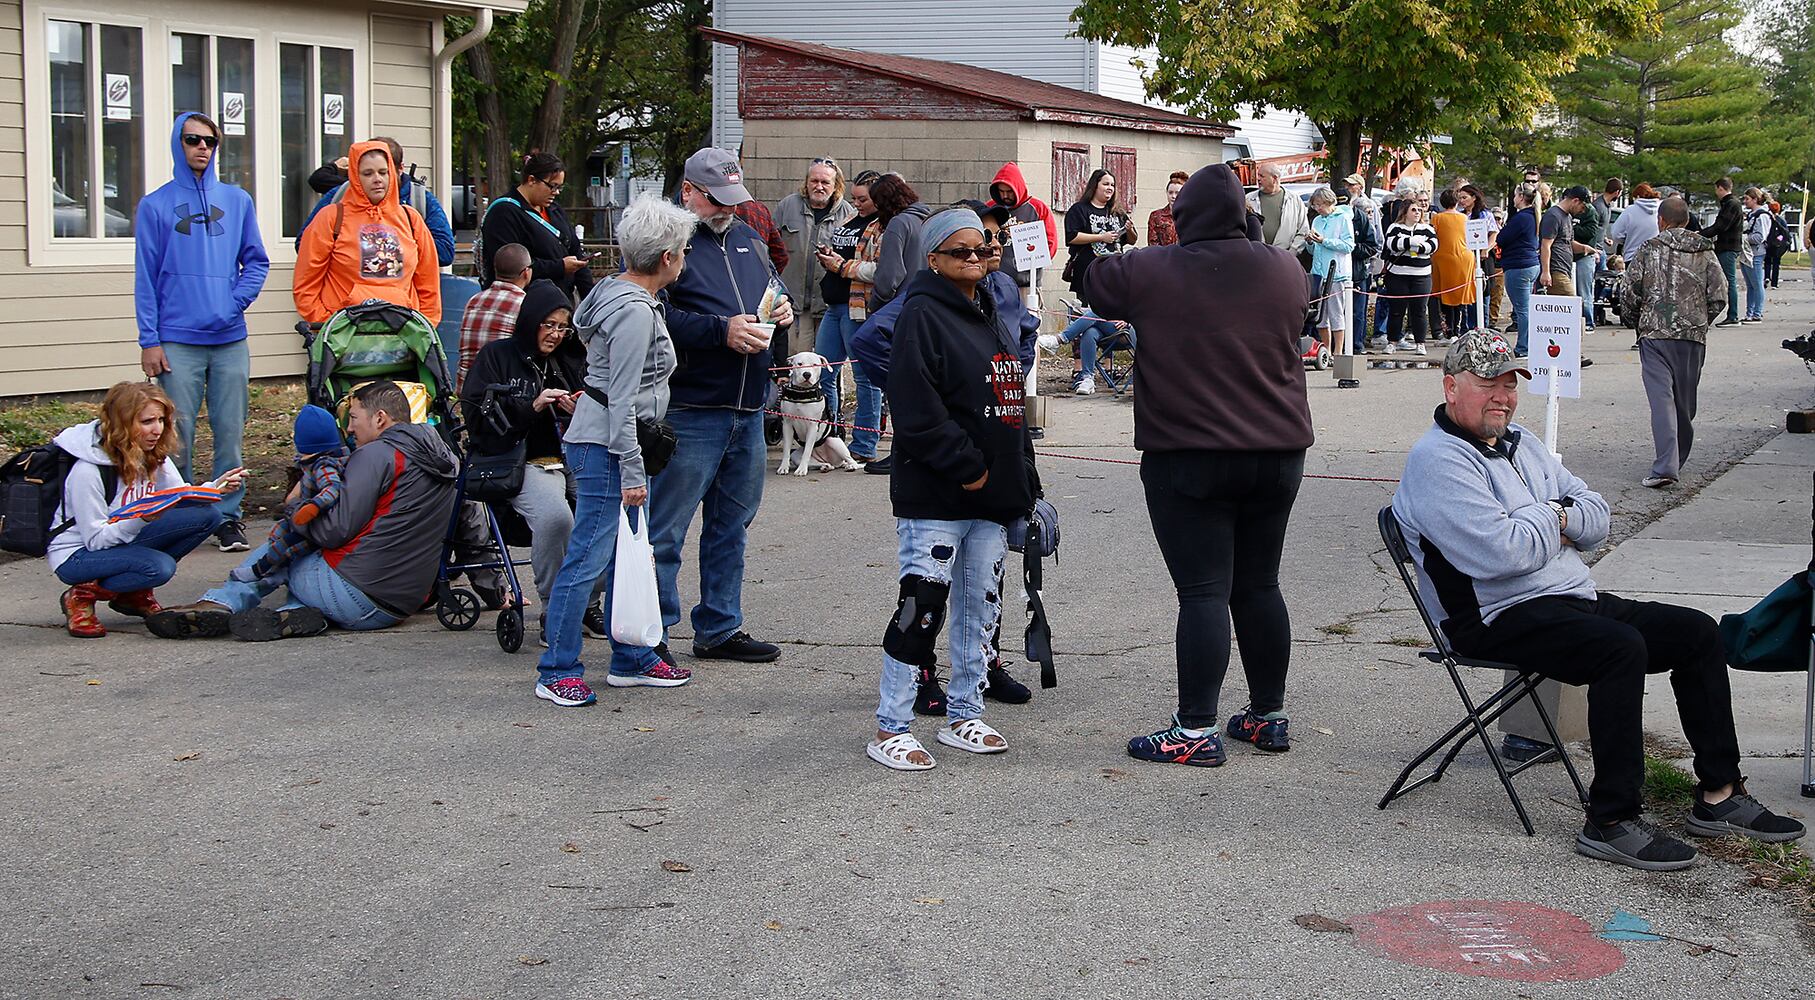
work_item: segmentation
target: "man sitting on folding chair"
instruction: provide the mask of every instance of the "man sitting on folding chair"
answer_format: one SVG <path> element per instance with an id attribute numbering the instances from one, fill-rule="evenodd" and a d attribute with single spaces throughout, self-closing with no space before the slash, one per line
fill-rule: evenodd
<path id="1" fill-rule="evenodd" d="M 1669 672 L 1685 733 L 1694 750 L 1699 793 L 1685 826 L 1695 836 L 1743 835 L 1768 842 L 1792 841 L 1805 833 L 1802 823 L 1773 813 L 1746 793 L 1733 718 L 1725 657 L 1714 620 L 1698 610 L 1598 593 L 1581 554 L 1605 541 L 1611 516 L 1605 500 L 1567 470 L 1538 437 L 1511 422 L 1520 396 L 1519 377 L 1530 377 L 1502 336 L 1477 331 L 1458 338 L 1443 361 L 1445 402 L 1434 411 L 1435 425 L 1413 446 L 1392 506 L 1417 564 L 1420 595 L 1455 649 L 1464 656 L 1495 660 L 1588 689 L 1589 725 L 1595 771 L 1577 851 L 1591 857 L 1653 871 L 1687 868 L 1697 855 L 1693 848 L 1642 819 L 1642 703 L 1646 674 Z"/>

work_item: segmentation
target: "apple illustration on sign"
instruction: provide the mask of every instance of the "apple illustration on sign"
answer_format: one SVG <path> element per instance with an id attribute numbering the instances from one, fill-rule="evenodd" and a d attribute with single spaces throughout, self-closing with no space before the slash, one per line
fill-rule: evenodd
<path id="1" fill-rule="evenodd" d="M 1559 357 L 1561 352 L 1561 347 L 1553 340 L 1549 340 L 1548 345 L 1547 352 L 1550 357 L 1554 359 Z"/>

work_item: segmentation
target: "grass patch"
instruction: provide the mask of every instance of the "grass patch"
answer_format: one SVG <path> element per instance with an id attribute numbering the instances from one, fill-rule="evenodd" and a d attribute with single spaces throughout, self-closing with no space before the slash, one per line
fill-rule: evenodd
<path id="1" fill-rule="evenodd" d="M 1414 636 L 1398 636 L 1388 640 L 1388 644 L 1395 646 L 1409 648 L 1422 648 L 1430 644 L 1426 639 Z"/>
<path id="2" fill-rule="evenodd" d="M 97 404 L 27 397 L 0 405 L 0 451 L 9 456 L 15 452 L 49 442 L 62 429 L 94 419 L 98 412 Z"/>
<path id="3" fill-rule="evenodd" d="M 1685 813 L 1693 806 L 1697 783 L 1694 776 L 1684 771 L 1668 759 L 1648 754 L 1645 758 L 1645 774 L 1644 789 L 1648 810 L 1656 815 Z"/>
<path id="4" fill-rule="evenodd" d="M 1346 622 L 1338 622 L 1317 627 L 1318 630 L 1330 635 L 1341 636 L 1349 636 L 1355 634 L 1356 630 L 1352 625 Z"/>

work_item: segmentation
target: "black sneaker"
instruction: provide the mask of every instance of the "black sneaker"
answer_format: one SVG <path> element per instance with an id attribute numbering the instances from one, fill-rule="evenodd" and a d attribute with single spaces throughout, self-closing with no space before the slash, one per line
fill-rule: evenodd
<path id="1" fill-rule="evenodd" d="M 610 629 L 602 608 L 595 605 L 589 608 L 583 615 L 582 624 L 585 635 L 594 639 L 610 639 Z"/>
<path id="2" fill-rule="evenodd" d="M 1803 823 L 1791 818 L 1777 815 L 1748 794 L 1742 781 L 1736 785 L 1732 795 L 1718 804 L 1710 805 L 1698 800 L 1687 817 L 1685 826 L 1689 834 L 1700 837 L 1715 837 L 1738 835 L 1769 843 L 1783 843 L 1801 838 L 1807 832 Z"/>
<path id="3" fill-rule="evenodd" d="M 216 539 L 219 550 L 223 552 L 241 552 L 248 551 L 250 547 L 244 529 L 243 521 L 236 519 L 224 521 L 216 531 Z"/>
<path id="4" fill-rule="evenodd" d="M 219 637 L 228 633 L 231 613 L 225 606 L 206 601 L 186 605 L 165 607 L 146 618 L 147 629 L 157 637 L 168 639 L 207 638 Z"/>
<path id="5" fill-rule="evenodd" d="M 703 647 L 696 643 L 693 648 L 694 658 L 729 660 L 750 663 L 762 663 L 771 662 L 779 658 L 780 648 L 776 645 L 757 641 L 743 631 L 738 631 L 722 642 L 710 647 Z"/>
<path id="6" fill-rule="evenodd" d="M 1004 665 L 999 661 L 988 669 L 986 677 L 986 685 L 983 693 L 985 698 L 1008 704 L 1024 704 L 1031 701 L 1032 691 L 1026 686 L 1011 676 Z"/>
<path id="7" fill-rule="evenodd" d="M 1283 713 L 1275 712 L 1262 715 L 1256 714 L 1246 708 L 1242 713 L 1231 717 L 1224 731 L 1231 738 L 1250 743 L 1265 752 L 1276 753 L 1287 752 L 1290 748 L 1289 721 Z"/>
<path id="8" fill-rule="evenodd" d="M 322 612 L 315 608 L 276 609 L 256 608 L 234 614 L 229 618 L 228 630 L 234 637 L 244 641 L 260 642 L 321 635 L 328 630 L 328 623 Z"/>
<path id="9" fill-rule="evenodd" d="M 1672 871 L 1687 868 L 1695 861 L 1696 853 L 1693 847 L 1671 836 L 1643 819 L 1635 818 L 1602 827 L 1589 820 L 1576 840 L 1577 852 L 1586 856 L 1647 871 Z"/>
<path id="10" fill-rule="evenodd" d="M 921 668 L 918 679 L 918 688 L 913 706 L 915 714 L 923 716 L 944 717 L 947 712 L 946 693 L 936 674 L 932 668 Z"/>
<path id="11" fill-rule="evenodd" d="M 1714 324 L 1717 327 L 1725 327 L 1741 325 L 1741 321 L 1738 319 L 1728 318 Z"/>
<path id="12" fill-rule="evenodd" d="M 864 472 L 868 474 L 883 475 L 890 474 L 892 462 L 892 454 L 876 460 L 864 466 Z"/>

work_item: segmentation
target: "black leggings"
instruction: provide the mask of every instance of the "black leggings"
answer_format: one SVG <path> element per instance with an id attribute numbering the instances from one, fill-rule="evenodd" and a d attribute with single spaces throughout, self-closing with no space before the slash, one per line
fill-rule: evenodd
<path id="1" fill-rule="evenodd" d="M 1196 729 L 1218 725 L 1218 701 L 1230 656 L 1231 616 L 1240 648 L 1253 712 L 1264 714 L 1283 708 L 1291 639 L 1287 609 L 1278 585 L 1278 572 L 1289 516 L 1303 476 L 1304 451 L 1233 452 L 1178 451 L 1144 453 L 1141 469 L 1150 521 L 1179 598 L 1176 643 L 1180 725 Z"/>
<path id="2" fill-rule="evenodd" d="M 1387 334 L 1389 341 L 1396 343 L 1402 339 L 1408 314 L 1411 322 L 1413 337 L 1417 343 L 1423 343 L 1427 338 L 1430 304 L 1431 280 L 1430 275 L 1414 276 L 1399 275 L 1390 272 L 1385 275 L 1385 294 L 1389 296 L 1412 296 L 1387 299 L 1389 317 Z"/>

